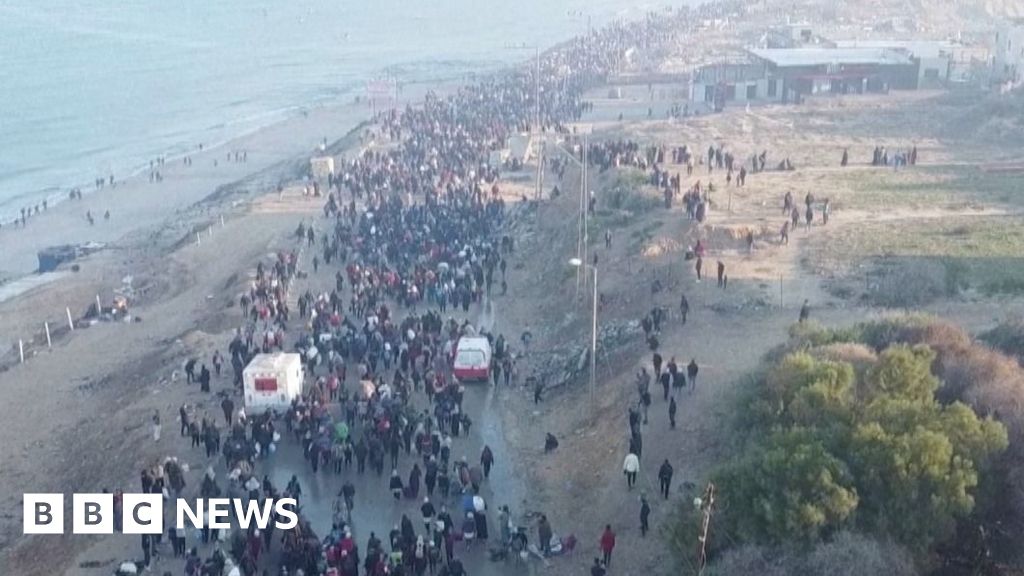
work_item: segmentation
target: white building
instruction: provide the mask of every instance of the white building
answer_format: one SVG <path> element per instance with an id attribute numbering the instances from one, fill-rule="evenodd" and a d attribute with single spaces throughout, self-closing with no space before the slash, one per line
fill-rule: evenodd
<path id="1" fill-rule="evenodd" d="M 996 39 L 993 57 L 992 78 L 992 83 L 1013 87 L 1024 81 L 1024 19 L 1009 22 L 996 33 Z"/>

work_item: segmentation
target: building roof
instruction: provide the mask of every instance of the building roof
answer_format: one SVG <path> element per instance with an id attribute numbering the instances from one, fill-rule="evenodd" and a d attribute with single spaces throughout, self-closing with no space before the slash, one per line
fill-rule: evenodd
<path id="1" fill-rule="evenodd" d="M 836 64 L 859 65 L 871 64 L 886 65 L 899 65 L 912 64 L 910 58 L 904 54 L 884 48 L 796 48 L 792 49 L 757 49 L 751 50 L 752 54 L 779 67 L 793 67 L 816 66 Z"/>
<path id="2" fill-rule="evenodd" d="M 948 41 L 914 40 L 836 40 L 835 45 L 841 49 L 866 48 L 900 50 L 908 53 L 912 56 L 923 58 L 938 58 L 944 53 L 949 55 L 959 46 Z"/>

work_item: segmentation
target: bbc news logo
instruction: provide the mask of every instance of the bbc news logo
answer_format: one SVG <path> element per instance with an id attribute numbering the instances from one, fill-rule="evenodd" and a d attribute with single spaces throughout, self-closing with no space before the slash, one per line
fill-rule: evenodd
<path id="1" fill-rule="evenodd" d="M 174 502 L 174 527 L 179 530 L 208 528 L 225 530 L 233 528 L 230 521 L 232 513 L 241 529 L 246 530 L 251 526 L 265 531 L 272 523 L 275 529 L 290 530 L 298 525 L 297 501 L 293 498 L 254 500 L 219 498 L 189 500 L 179 497 Z M 72 534 L 99 535 L 114 533 L 116 509 L 112 493 L 72 494 Z M 165 504 L 162 494 L 123 493 L 122 497 L 121 532 L 125 534 L 162 534 L 165 528 L 164 516 Z M 23 502 L 23 534 L 65 534 L 64 494 L 25 494 Z"/>

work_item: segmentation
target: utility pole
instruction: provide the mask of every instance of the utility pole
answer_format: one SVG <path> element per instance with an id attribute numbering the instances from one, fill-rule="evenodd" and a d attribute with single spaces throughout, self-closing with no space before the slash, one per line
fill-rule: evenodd
<path id="1" fill-rule="evenodd" d="M 599 297 L 597 276 L 599 269 L 595 266 L 591 266 L 593 273 L 593 291 L 592 314 L 592 324 L 590 370 L 590 407 L 592 416 L 595 411 L 596 371 L 597 322 L 598 306 Z"/>
<path id="2" fill-rule="evenodd" d="M 544 143 L 542 141 L 537 144 L 537 156 L 536 158 L 537 162 L 536 185 L 534 200 L 538 202 L 542 201 L 543 194 L 542 189 L 543 189 L 544 155 Z"/>
<path id="3" fill-rule="evenodd" d="M 540 121 L 540 102 L 539 98 L 540 88 L 540 57 L 539 44 L 535 48 L 536 59 L 535 62 L 535 89 L 534 100 L 535 98 L 533 129 L 531 131 L 533 138 L 532 144 L 536 147 L 537 171 L 536 181 L 535 200 L 540 201 L 542 193 L 543 153 L 543 149 L 540 140 L 541 136 Z"/>
<path id="4" fill-rule="evenodd" d="M 582 242 L 583 246 L 582 257 L 584 262 L 589 264 L 588 255 L 589 233 L 589 211 L 590 201 L 589 190 L 587 187 L 588 172 L 587 161 L 586 135 L 584 138 L 584 147 L 582 177 L 582 185 L 584 189 L 583 218 L 583 238 Z M 584 280 L 585 284 L 587 279 L 585 276 Z"/>
<path id="5" fill-rule="evenodd" d="M 578 230 L 577 249 L 576 258 L 585 263 L 586 259 L 584 248 L 584 220 L 586 212 L 587 149 L 587 138 L 584 134 L 582 152 L 582 161 L 580 165 L 580 198 L 579 203 Z M 583 271 L 577 267 L 576 292 L 576 299 L 578 300 L 580 296 L 580 290 Z"/>
<path id="6" fill-rule="evenodd" d="M 539 43 L 535 48 L 536 54 L 535 85 L 535 106 L 534 123 L 539 133 L 540 130 L 540 76 L 541 72 Z"/>
<path id="7" fill-rule="evenodd" d="M 714 484 L 709 482 L 705 490 L 703 498 L 700 501 L 700 508 L 702 513 L 700 534 L 698 538 L 697 558 L 698 562 L 698 576 L 702 576 L 706 565 L 707 557 L 707 542 L 710 523 L 714 504 L 715 488 Z"/>

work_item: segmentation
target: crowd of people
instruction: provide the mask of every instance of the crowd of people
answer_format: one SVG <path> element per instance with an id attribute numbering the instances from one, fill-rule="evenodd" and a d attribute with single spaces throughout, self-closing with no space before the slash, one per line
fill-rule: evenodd
<path id="1" fill-rule="evenodd" d="M 535 538 L 506 505 L 494 506 L 484 498 L 492 468 L 503 465 L 488 445 L 470 460 L 464 442 L 475 422 L 464 403 L 465 387 L 453 376 L 452 361 L 460 337 L 486 335 L 494 352 L 489 376 L 495 385 L 517 382 L 516 353 L 502 334 L 472 320 L 472 315 L 508 291 L 516 245 L 506 226 L 520 201 L 502 193 L 501 168 L 488 160 L 514 133 L 535 130 L 570 133 L 564 124 L 579 119 L 590 105 L 581 98 L 585 88 L 604 79 L 629 48 L 651 49 L 674 33 L 660 19 L 648 21 L 614 25 L 542 55 L 538 74 L 531 67 L 487 78 L 445 97 L 429 94 L 421 105 L 377 114 L 375 133 L 383 141 L 340 163 L 322 192 L 317 183 L 312 196 L 324 198 L 322 218 L 298 225 L 295 246 L 256 266 L 255 278 L 240 299 L 241 325 L 228 348 L 235 390 L 241 389 L 243 369 L 256 353 L 294 350 L 302 355 L 307 386 L 285 414 L 249 414 L 233 400 L 238 393 L 219 392 L 223 420 L 184 404 L 180 409 L 181 433 L 209 461 L 197 490 L 204 497 L 225 495 L 255 499 L 294 497 L 302 509 L 331 506 L 331 524 L 317 531 L 304 515 L 298 528 L 276 536 L 272 530 L 235 530 L 226 536 L 203 528 L 201 543 L 219 542 L 204 559 L 197 546 L 186 547 L 187 535 L 169 533 L 174 555 L 186 558 L 185 576 L 270 573 L 340 576 L 425 575 L 460 576 L 467 573 L 463 551 L 484 540 L 495 557 L 549 556 L 574 549 L 576 536 L 558 537 L 546 515 L 538 517 Z M 683 164 L 692 176 L 695 164 L 727 171 L 727 185 L 744 186 L 747 175 L 766 170 L 768 150 L 750 156 L 750 168 L 722 145 L 708 147 L 706 155 L 688 146 L 648 147 L 626 140 L 590 142 L 585 158 L 602 172 L 627 165 L 643 171 L 649 184 L 664 192 L 666 209 L 680 197 L 690 219 L 705 222 L 714 185 L 697 182 L 683 192 L 682 176 L 668 167 Z M 655 309 L 641 322 L 652 354 L 652 373 L 643 368 L 636 377 L 637 400 L 628 408 L 629 446 L 623 467 L 629 490 L 635 486 L 643 452 L 643 431 L 652 402 L 651 385 L 660 386 L 671 428 L 675 428 L 679 393 L 696 388 L 699 368 L 694 358 L 687 364 L 661 356 L 656 338 L 667 320 L 665 310 Z M 298 451 L 313 476 L 336 478 L 337 496 L 332 503 L 306 500 L 297 475 L 281 489 L 259 468 L 281 451 Z M 368 478 L 401 509 L 401 520 L 387 535 L 365 530 L 352 515 L 357 506 L 355 478 Z M 143 473 L 144 490 L 185 490 L 184 476 L 175 459 Z M 611 562 L 616 536 L 609 525 L 601 535 L 591 574 L 604 574 Z M 204 362 L 186 364 L 186 382 L 211 395 L 211 373 Z M 666 458 L 658 469 L 659 495 L 669 499 L 674 469 Z M 645 493 L 640 498 L 639 530 L 646 536 L 651 508 Z M 161 539 L 143 538 L 147 565 Z M 705 249 L 700 241 L 693 249 L 699 279 Z M 558 440 L 548 433 L 544 451 L 557 450 Z M 724 263 L 718 262 L 719 287 L 725 288 Z M 683 324 L 690 306 L 683 295 L 680 307 Z M 786 215 L 797 210 L 787 194 Z M 220 354 L 210 359 L 219 377 Z M 236 152 L 227 159 L 244 162 L 247 156 Z M 826 199 L 821 217 L 826 223 L 830 205 Z M 807 195 L 807 213 L 812 215 L 813 196 Z M 297 310 L 289 309 L 289 296 L 295 296 Z M 792 169 L 787 158 L 779 169 Z"/>
<path id="2" fill-rule="evenodd" d="M 181 406 L 182 435 L 211 458 L 222 458 L 226 472 L 219 476 L 211 462 L 198 489 L 205 496 L 225 493 L 257 499 L 292 496 L 304 507 L 325 505 L 305 502 L 298 477 L 281 490 L 258 471 L 262 461 L 283 450 L 300 450 L 312 474 L 338 476 L 340 485 L 329 531 L 319 534 L 304 520 L 298 529 L 281 535 L 280 566 L 292 573 L 356 576 L 360 574 L 465 574 L 456 542 L 495 541 L 494 554 L 556 554 L 574 546 L 574 537 L 558 538 L 546 516 L 539 520 L 535 545 L 505 505 L 494 513 L 480 493 L 497 461 L 486 445 L 477 459 L 455 456 L 474 422 L 463 406 L 464 388 L 452 375 L 451 364 L 457 340 L 464 335 L 486 334 L 493 348 L 492 381 L 511 385 L 516 379 L 516 356 L 503 336 L 474 325 L 469 316 L 494 295 L 507 292 L 515 240 L 503 231 L 511 212 L 501 188 L 499 168 L 487 163 L 490 152 L 501 147 L 512 133 L 536 129 L 566 132 L 565 122 L 578 119 L 588 105 L 581 98 L 583 87 L 602 78 L 630 47 L 648 44 L 656 23 L 615 25 L 542 56 L 538 89 L 532 69 L 494 76 L 447 97 L 428 95 L 422 106 L 384 112 L 376 118 L 380 136 L 391 145 L 372 148 L 343 163 L 327 182 L 322 222 L 304 223 L 296 232 L 299 248 L 281 252 L 269 266 L 260 262 L 250 289 L 240 297 L 242 324 L 228 349 L 237 389 L 245 364 L 258 352 L 297 349 L 305 362 L 306 390 L 285 415 L 248 414 L 225 393 L 220 402 L 224 418 L 224 439 L 216 417 Z M 185 554 L 187 576 L 228 573 L 234 566 L 244 575 L 257 574 L 277 544 L 270 531 L 233 531 L 228 547 L 216 547 L 206 559 L 175 542 L 174 551 Z M 381 490 L 392 494 L 399 505 L 416 502 L 386 539 L 368 533 L 365 547 L 356 546 L 351 510 L 357 505 L 352 475 L 377 475 Z M 300 252 L 305 250 L 316 277 L 323 266 L 333 285 L 315 287 L 312 278 L 296 300 L 298 310 L 288 309 L 289 293 L 298 290 Z M 209 392 L 210 373 L 205 364 L 192 360 L 185 380 Z M 204 542 L 225 538 L 203 531 Z"/>

